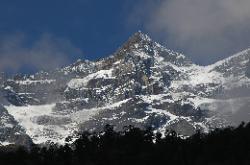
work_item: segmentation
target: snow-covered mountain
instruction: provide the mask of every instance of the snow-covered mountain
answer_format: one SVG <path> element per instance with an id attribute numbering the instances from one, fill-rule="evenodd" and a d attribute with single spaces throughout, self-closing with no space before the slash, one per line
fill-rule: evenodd
<path id="1" fill-rule="evenodd" d="M 184 55 L 168 49 L 155 42 L 148 36 L 138 31 L 111 56 L 97 61 L 80 60 L 69 66 L 49 72 L 39 72 L 33 75 L 18 75 L 11 79 L 7 79 L 1 76 L 0 81 L 1 86 L 0 93 L 0 141 L 4 144 L 15 143 L 19 144 L 42 143 L 49 141 L 63 144 L 66 137 L 85 130 L 99 131 L 107 124 L 115 125 L 115 129 L 120 130 L 125 126 L 132 125 L 142 128 L 152 127 L 157 131 L 162 132 L 166 129 L 172 129 L 181 135 L 188 136 L 199 130 L 206 132 L 212 129 L 229 125 L 237 124 L 242 120 L 250 119 L 248 110 L 250 105 L 250 49 L 244 51 L 209 66 L 200 66 L 195 64 Z"/>

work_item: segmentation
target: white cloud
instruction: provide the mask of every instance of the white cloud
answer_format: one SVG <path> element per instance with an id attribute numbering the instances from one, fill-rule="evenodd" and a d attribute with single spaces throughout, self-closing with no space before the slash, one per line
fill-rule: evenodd
<path id="1" fill-rule="evenodd" d="M 56 38 L 49 34 L 42 34 L 39 39 L 32 42 L 30 42 L 27 36 L 23 34 L 17 34 L 13 35 L 10 35 L 0 38 L 0 71 L 8 70 L 12 70 L 14 72 L 19 72 L 21 68 L 26 66 L 31 67 L 37 70 L 49 70 L 57 68 L 69 63 L 73 59 L 69 56 L 78 55 L 82 55 L 81 50 L 73 46 L 73 44 L 69 41 L 64 39 Z"/>

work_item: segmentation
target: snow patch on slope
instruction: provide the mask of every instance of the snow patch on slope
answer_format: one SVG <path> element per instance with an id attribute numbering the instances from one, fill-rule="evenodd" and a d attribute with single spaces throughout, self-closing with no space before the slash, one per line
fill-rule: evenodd
<path id="1" fill-rule="evenodd" d="M 52 110 L 55 105 L 56 104 L 50 104 L 48 105 L 30 106 L 25 106 L 19 107 L 11 105 L 5 107 L 8 111 L 18 122 L 26 131 L 26 132 L 32 139 L 34 143 L 40 144 L 49 141 L 62 144 L 64 143 L 64 139 L 71 134 L 72 134 L 74 123 L 72 123 L 65 125 L 52 125 L 40 124 L 36 122 L 36 118 L 44 116 L 57 117 L 64 117 L 62 116 L 54 115 Z"/>
<path id="2" fill-rule="evenodd" d="M 27 85 L 36 84 L 34 85 L 39 84 L 50 84 L 55 82 L 56 80 L 49 79 L 39 80 L 35 80 L 28 79 L 24 80 L 20 81 L 22 80 L 18 81 L 16 81 L 17 84 L 22 85 Z"/>
<path id="3" fill-rule="evenodd" d="M 68 87 L 72 89 L 76 89 L 81 88 L 87 86 L 90 80 L 97 79 L 114 79 L 116 78 L 112 76 L 113 69 L 108 69 L 110 70 L 101 70 L 95 73 L 89 75 L 83 78 L 79 78 L 73 79 L 68 83 Z"/>

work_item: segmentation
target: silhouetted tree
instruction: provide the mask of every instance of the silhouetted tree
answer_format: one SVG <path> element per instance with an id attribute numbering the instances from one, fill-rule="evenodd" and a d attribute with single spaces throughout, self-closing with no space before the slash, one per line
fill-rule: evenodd
<path id="1" fill-rule="evenodd" d="M 83 165 L 134 165 L 132 164 L 141 165 L 161 164 L 180 165 L 198 165 L 202 164 L 209 165 L 250 165 L 250 124 L 243 123 L 236 128 L 229 127 L 224 129 L 217 129 L 207 134 L 205 134 L 198 132 L 194 135 L 186 139 L 180 138 L 176 132 L 172 131 L 168 131 L 163 135 L 160 133 L 153 133 L 152 129 L 141 130 L 141 129 L 130 126 L 124 127 L 123 131 L 118 132 L 114 131 L 114 127 L 110 125 L 105 126 L 103 132 L 95 133 L 84 132 L 71 144 L 68 142 L 72 141 L 68 138 L 67 143 L 63 146 L 52 143 L 46 146 L 33 145 L 29 148 L 20 147 L 12 145 L 0 147 L 0 164 L 7 165 Z"/>

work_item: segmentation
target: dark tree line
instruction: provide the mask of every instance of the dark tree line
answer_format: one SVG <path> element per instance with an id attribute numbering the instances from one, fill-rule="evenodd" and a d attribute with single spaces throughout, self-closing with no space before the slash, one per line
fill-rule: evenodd
<path id="1" fill-rule="evenodd" d="M 112 126 L 107 125 L 102 133 L 90 133 L 86 132 L 80 135 L 78 139 L 72 144 L 67 144 L 63 146 L 59 146 L 52 144 L 46 147 L 40 147 L 37 145 L 33 145 L 29 150 L 22 147 L 17 148 L 12 146 L 4 147 L 0 147 L 0 164 L 7 165 L 141 165 L 155 165 L 159 164 L 172 165 L 250 165 L 250 124 L 242 124 L 236 128 L 231 127 L 223 129 L 217 129 L 208 134 L 197 133 L 191 137 L 186 139 L 179 138 L 175 132 L 171 131 L 167 131 L 163 137 L 160 133 L 154 134 L 151 129 L 146 130 L 142 130 L 132 127 L 125 127 L 123 131 L 119 132 L 115 132 Z"/>

